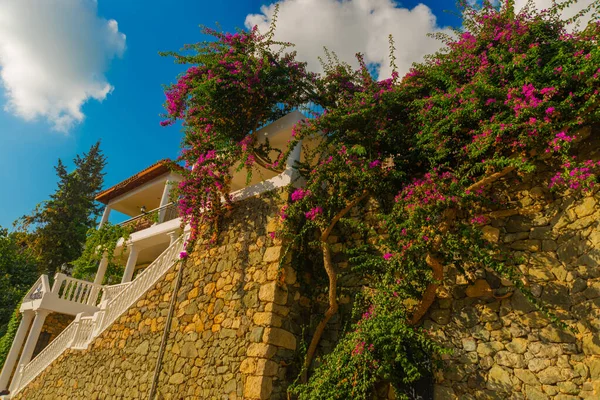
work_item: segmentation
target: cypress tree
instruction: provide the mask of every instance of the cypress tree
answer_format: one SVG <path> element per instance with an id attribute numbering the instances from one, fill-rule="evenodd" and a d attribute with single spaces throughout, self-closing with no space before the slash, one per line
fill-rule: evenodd
<path id="1" fill-rule="evenodd" d="M 31 215 L 23 217 L 23 226 L 31 232 L 32 241 L 31 245 L 35 250 L 40 263 L 40 272 L 46 272 L 51 278 L 64 265 L 78 258 L 81 254 L 86 238 L 87 231 L 95 225 L 97 219 L 101 212 L 101 207 L 94 201 L 95 197 L 102 187 L 104 180 L 104 174 L 103 170 L 106 164 L 106 159 L 100 148 L 100 142 L 96 142 L 89 151 L 81 156 L 77 155 L 74 160 L 75 169 L 70 173 L 60 158 L 55 168 L 58 179 L 57 189 L 48 200 L 38 205 Z"/>

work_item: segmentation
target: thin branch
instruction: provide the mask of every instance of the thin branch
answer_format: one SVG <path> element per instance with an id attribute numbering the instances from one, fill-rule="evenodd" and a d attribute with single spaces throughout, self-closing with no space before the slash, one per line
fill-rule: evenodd
<path id="1" fill-rule="evenodd" d="M 426 263 L 430 266 L 433 271 L 433 277 L 435 281 L 429 284 L 426 289 L 419 305 L 413 314 L 410 320 L 410 324 L 416 325 L 425 314 L 436 299 L 436 292 L 443 279 L 443 266 L 437 258 L 428 253 L 426 257 Z"/>
<path id="2" fill-rule="evenodd" d="M 471 192 L 478 189 L 491 184 L 502 177 L 515 170 L 515 167 L 510 166 L 499 172 L 495 173 L 483 178 L 479 181 L 473 184 L 466 189 L 467 192 Z"/>
<path id="3" fill-rule="evenodd" d="M 361 201 L 368 196 L 368 191 L 364 190 L 362 194 L 351 202 L 342 210 L 334 216 L 330 224 L 321 235 L 321 241 L 326 241 L 330 234 L 332 230 L 339 220 L 343 217 L 355 206 Z"/>
<path id="4" fill-rule="evenodd" d="M 331 249 L 327 241 L 330 234 L 337 223 L 342 218 L 355 206 L 361 201 L 367 197 L 369 193 L 366 189 L 362 194 L 346 205 L 346 207 L 335 215 L 326 229 L 322 231 L 320 239 L 323 251 L 323 256 L 324 268 L 327 274 L 329 282 L 329 289 L 328 298 L 329 306 L 323 318 L 317 326 L 309 346 L 305 360 L 301 377 L 301 382 L 306 383 L 308 379 L 308 371 L 313 359 L 318 345 L 329 320 L 338 312 L 337 291 L 337 274 L 331 260 Z"/>
<path id="5" fill-rule="evenodd" d="M 305 384 L 308 379 L 308 370 L 311 364 L 318 345 L 328 322 L 338 311 L 337 292 L 337 275 L 331 261 L 331 250 L 329 244 L 323 241 L 323 255 L 324 267 L 328 276 L 329 282 L 329 294 L 328 298 L 329 302 L 329 307 L 325 313 L 323 318 L 317 326 L 308 349 L 303 368 L 301 380 Z"/>

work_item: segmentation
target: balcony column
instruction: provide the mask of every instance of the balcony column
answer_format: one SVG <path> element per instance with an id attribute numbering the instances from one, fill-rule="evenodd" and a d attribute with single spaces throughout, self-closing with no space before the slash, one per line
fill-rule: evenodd
<path id="1" fill-rule="evenodd" d="M 170 246 L 176 241 L 179 236 L 178 231 L 171 231 L 173 232 L 169 232 L 168 235 L 170 239 L 170 241 L 169 246 Z"/>
<path id="2" fill-rule="evenodd" d="M 108 259 L 107 254 L 104 254 L 99 264 L 99 266 L 95 277 L 94 284 L 102 284 L 106 271 L 108 264 Z"/>
<path id="3" fill-rule="evenodd" d="M 15 368 L 15 365 L 20 351 L 24 343 L 27 332 L 35 314 L 32 310 L 23 311 L 21 320 L 10 349 L 5 361 L 4 366 L 0 375 L 0 391 L 8 390 L 9 380 Z M 15 376 L 17 375 L 18 371 L 16 371 Z"/>
<path id="4" fill-rule="evenodd" d="M 50 311 L 43 309 L 39 309 L 35 311 L 35 317 L 32 324 L 20 358 L 18 364 L 19 366 L 28 364 L 31 360 L 33 353 L 46 318 Z"/>
<path id="5" fill-rule="evenodd" d="M 170 195 L 172 184 L 173 183 L 167 180 L 164 187 L 159 207 L 162 209 L 160 209 L 158 219 L 158 223 L 160 223 L 164 222 L 164 219 L 166 210 L 162 208 L 168 204 L 170 199 Z"/>
<path id="6" fill-rule="evenodd" d="M 122 279 L 121 283 L 126 283 L 131 281 L 134 272 L 138 257 L 139 251 L 138 247 L 133 245 L 134 244 L 129 244 L 129 254 L 127 262 Z"/>
<path id="7" fill-rule="evenodd" d="M 110 205 L 107 205 L 105 208 L 100 222 L 98 228 L 99 230 L 108 220 L 110 215 L 111 209 Z"/>

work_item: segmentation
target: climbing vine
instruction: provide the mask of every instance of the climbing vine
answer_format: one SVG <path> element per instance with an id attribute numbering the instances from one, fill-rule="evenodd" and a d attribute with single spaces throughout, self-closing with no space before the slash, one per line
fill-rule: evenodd
<path id="1" fill-rule="evenodd" d="M 120 281 L 122 274 L 123 266 L 118 263 L 119 258 L 124 252 L 127 246 L 122 246 L 121 251 L 117 251 L 117 244 L 121 238 L 125 244 L 132 232 L 132 227 L 116 225 L 107 222 L 97 229 L 92 227 L 87 233 L 86 242 L 81 256 L 73 262 L 74 268 L 73 273 L 73 277 L 93 281 L 99 265 L 103 257 L 107 258 L 108 264 L 104 279 L 105 282 L 109 284 L 115 283 Z"/>
<path id="2" fill-rule="evenodd" d="M 193 65 L 179 78 L 177 83 L 166 88 L 166 117 L 161 125 L 168 125 L 179 119 L 183 120 L 184 139 L 180 160 L 185 164 L 184 179 L 179 186 L 179 209 L 184 221 L 192 226 L 191 243 L 202 236 L 214 242 L 219 219 L 230 203 L 229 190 L 232 173 L 243 168 L 251 175 L 258 155 L 263 155 L 269 168 L 279 169 L 280 165 L 266 156 L 269 152 L 269 148 L 257 149 L 252 133 L 266 124 L 283 116 L 307 101 L 307 96 L 304 90 L 313 76 L 305 71 L 305 64 L 295 60 L 295 53 L 285 53 L 291 44 L 272 41 L 273 30 L 261 35 L 256 28 L 249 31 L 241 31 L 234 34 L 224 33 L 205 27 L 202 33 L 212 36 L 215 40 L 186 46 L 183 53 L 168 52 L 163 54 L 175 57 L 177 63 Z M 280 47 L 277 52 L 270 47 Z"/>
<path id="3" fill-rule="evenodd" d="M 180 208 L 185 220 L 191 224 L 193 239 L 208 231 L 213 239 L 218 218 L 228 206 L 228 184 L 235 169 L 252 168 L 256 152 L 254 130 L 308 101 L 314 101 L 324 113 L 295 125 L 288 147 L 266 166 L 277 169 L 297 145 L 304 146 L 305 161 L 297 165 L 304 182 L 301 188 L 290 188 L 290 200 L 279 213 L 285 227 L 278 233 L 293 247 L 305 242 L 318 251 L 328 284 L 325 289 L 328 308 L 313 331 L 298 384 L 291 388 L 301 399 L 367 397 L 376 381 L 390 381 L 400 397 L 408 384 L 431 372 L 431 356 L 444 350 L 417 324 L 434 300 L 446 264 L 454 266 L 468 277 L 485 268 L 511 280 L 527 294 L 513 260 L 503 257 L 496 244 L 485 241 L 480 228 L 488 223 L 490 211 L 505 207 L 492 190 L 495 181 L 532 172 L 542 164 L 556 171 L 548 186 L 554 190 L 587 190 L 596 184 L 597 162 L 574 159 L 570 151 L 582 128 L 599 122 L 600 65 L 598 3 L 586 9 L 594 16 L 591 23 L 573 32 L 560 16 L 560 9 L 577 1 L 569 0 L 539 13 L 528 6 L 516 13 L 513 1 L 507 0 L 499 8 L 487 2 L 480 6 L 463 5 L 464 28 L 453 36 L 440 36 L 447 47 L 411 69 L 402 79 L 395 71 L 389 79 L 377 80 L 358 55 L 358 70 L 330 58 L 320 75 L 306 73 L 304 64 L 295 61 L 294 54 L 272 50 L 281 45 L 272 41 L 272 31 L 262 36 L 256 29 L 231 35 L 207 30 L 216 41 L 188 47 L 194 55 L 173 54 L 179 62 L 194 64 L 167 92 L 167 124 L 182 118 L 185 136 L 181 158 L 187 166 L 186 179 L 180 186 Z M 373 246 L 356 244 L 350 260 L 355 271 L 368 278 L 369 286 L 358 305 L 363 312 L 332 353 L 322 358 L 315 369 L 313 363 L 320 339 L 330 319 L 338 312 L 338 272 L 333 262 L 329 236 L 341 226 L 359 229 L 349 211 L 367 201 L 379 202 L 377 222 L 367 227 Z"/>
<path id="4" fill-rule="evenodd" d="M 21 303 L 19 302 L 16 306 L 10 319 L 8 323 L 7 328 L 5 333 L 0 339 L 0 368 L 3 367 L 15 337 L 21 320 L 21 314 L 20 309 Z"/>

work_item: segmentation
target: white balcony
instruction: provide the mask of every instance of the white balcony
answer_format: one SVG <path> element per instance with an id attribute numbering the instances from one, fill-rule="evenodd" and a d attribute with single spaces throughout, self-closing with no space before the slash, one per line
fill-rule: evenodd
<path id="1" fill-rule="evenodd" d="M 20 307 L 20 311 L 24 312 L 29 310 L 34 311 L 41 309 L 74 316 L 82 312 L 92 313 L 97 311 L 102 295 L 102 286 L 86 281 L 76 279 L 65 275 L 61 273 L 57 273 L 52 287 L 50 287 L 48 275 L 42 275 L 36 282 L 25 296 Z"/>

